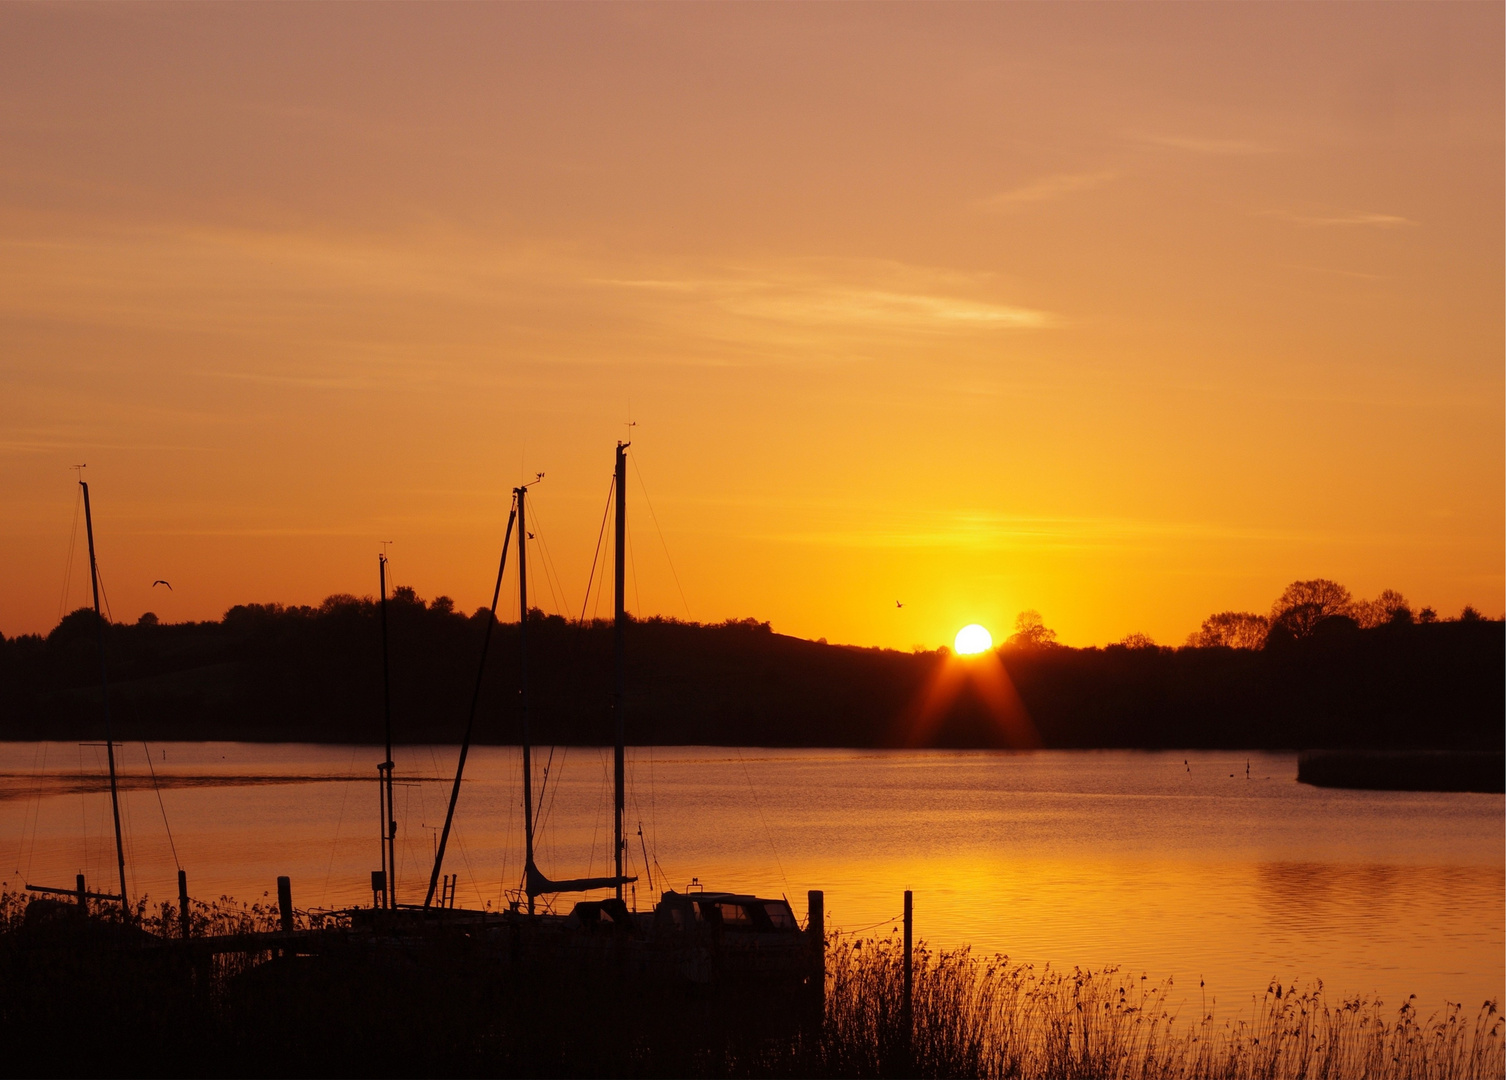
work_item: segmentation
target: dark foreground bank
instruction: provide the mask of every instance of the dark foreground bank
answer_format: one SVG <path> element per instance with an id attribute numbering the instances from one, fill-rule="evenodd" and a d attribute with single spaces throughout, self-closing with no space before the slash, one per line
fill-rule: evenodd
<path id="1" fill-rule="evenodd" d="M 1274 749 L 1351 748 L 1503 749 L 1504 633 L 1500 620 L 1404 623 L 1361 629 L 1350 619 L 1332 619 L 1304 638 L 1273 636 L 1264 649 L 1011 646 L 967 663 L 939 652 L 906 652 L 829 645 L 780 635 L 751 620 L 710 626 L 655 619 L 631 622 L 627 634 L 626 729 L 637 744 L 887 747 L 1224 748 Z M 118 737 L 164 740 L 376 742 L 382 730 L 381 645 L 373 603 L 336 596 L 317 608 L 235 607 L 220 622 L 108 626 L 111 703 Z M 455 742 L 463 727 L 487 614 L 461 615 L 442 599 L 429 604 L 403 592 L 389 604 L 394 729 L 400 742 Z M 70 614 L 49 636 L 0 639 L 0 739 L 90 739 L 102 735 L 96 626 L 91 611 Z M 534 612 L 530 626 L 531 713 L 535 742 L 610 743 L 611 628 L 604 622 L 578 626 Z M 479 742 L 517 742 L 518 625 L 501 624 L 494 635 L 477 717 Z"/>
<path id="2" fill-rule="evenodd" d="M 413 964 L 398 950 L 375 950 L 322 964 L 309 957 L 262 954 L 185 967 L 140 944 L 143 935 L 173 935 L 180 923 L 170 906 L 125 927 L 95 919 L 86 931 L 26 917 L 27 897 L 0 893 L 0 1034 L 11 1074 L 51 1076 L 727 1076 L 1077 1078 L 1148 1075 L 1162 1078 L 1449 1077 L 1470 1080 L 1504 1075 L 1503 1026 L 1495 1002 L 1420 1016 L 1409 1003 L 1325 1000 L 1320 991 L 1273 985 L 1253 1000 L 1207 1013 L 1174 1006 L 1167 986 L 1154 987 L 1131 972 L 1040 969 L 919 946 L 912 952 L 913 986 L 907 999 L 903 951 L 897 939 L 829 938 L 823 1009 L 815 1016 L 792 1013 L 789 1000 L 753 989 L 690 985 L 641 985 L 609 971 L 587 980 L 563 980 L 558 972 L 493 961 L 479 965 L 463 947 Z M 194 934 L 240 933 L 273 927 L 273 911 L 225 902 L 194 907 Z"/>

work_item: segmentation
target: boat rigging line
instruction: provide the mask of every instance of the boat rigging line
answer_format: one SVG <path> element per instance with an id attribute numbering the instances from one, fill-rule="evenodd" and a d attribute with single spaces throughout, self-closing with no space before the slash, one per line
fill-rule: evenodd
<path id="1" fill-rule="evenodd" d="M 82 492 L 76 494 L 76 498 L 63 582 L 58 611 L 58 621 L 60 624 L 66 612 L 75 558 L 79 519 L 82 509 Z M 77 464 L 74 469 L 81 470 L 87 466 Z"/>
<path id="2" fill-rule="evenodd" d="M 142 745 L 154 791 L 156 795 L 170 847 L 175 863 L 175 868 L 179 870 L 183 869 L 181 862 L 176 852 L 176 848 L 157 779 L 150 755 L 150 750 L 146 741 L 142 739 Z"/>
<path id="3" fill-rule="evenodd" d="M 568 602 L 565 588 L 546 542 L 540 514 L 536 508 L 534 512 L 534 522 L 533 531 L 528 534 L 527 539 L 535 541 L 541 554 L 546 584 L 550 592 L 555 611 L 563 617 L 568 617 Z"/>
<path id="4" fill-rule="evenodd" d="M 319 901 L 320 905 L 324 905 L 329 889 L 329 883 L 332 876 L 333 864 L 339 849 L 339 842 L 344 813 L 349 799 L 352 784 L 348 782 L 341 782 L 342 797 L 333 836 L 325 877 L 321 889 Z M 359 744 L 352 746 L 351 756 L 346 771 L 348 777 L 355 778 L 356 760 L 360 750 Z"/>
<path id="5" fill-rule="evenodd" d="M 577 626 L 583 625 L 587 605 L 590 599 L 596 569 L 601 550 L 609 513 L 612 507 L 616 479 L 614 473 L 614 480 L 610 482 L 597 542 L 594 549 L 592 565 L 589 574 L 580 618 L 578 619 Z"/>
<path id="6" fill-rule="evenodd" d="M 677 572 L 666 541 L 649 498 L 646 485 L 635 456 L 634 463 L 634 469 L 644 496 L 645 503 L 650 512 L 651 519 L 654 523 L 679 593 L 686 611 L 688 619 L 693 618 L 690 607 Z"/>
<path id="7" fill-rule="evenodd" d="M 637 835 L 640 840 L 644 866 L 648 885 L 652 893 L 654 888 L 653 881 L 653 874 L 651 869 L 641 821 L 638 821 Z"/>
<path id="8" fill-rule="evenodd" d="M 16 873 L 24 878 L 28 877 L 35 851 L 39 821 L 47 753 L 49 745 L 45 740 L 36 744 L 34 749 L 32 790 L 28 803 L 23 809 L 22 822 L 16 860 Z M 27 853 L 26 840 L 29 827 L 31 834 L 31 851 Z M 24 855 L 26 867 L 21 867 Z"/>
<path id="9" fill-rule="evenodd" d="M 524 484 L 515 489 L 513 503 L 510 509 L 493 596 L 485 629 L 478 669 L 454 781 L 442 833 L 436 848 L 434 865 L 423 905 L 426 910 L 430 908 L 438 885 L 473 732 L 475 715 L 485 673 L 487 654 L 496 618 L 496 609 L 500 595 L 508 548 L 516 521 L 521 535 L 524 531 L 524 496 L 529 485 Z M 527 619 L 526 595 L 520 592 L 520 628 L 526 627 Z M 519 548 L 520 579 L 523 575 L 526 545 L 520 537 Z M 527 748 L 525 744 L 525 805 L 529 803 Z M 532 838 L 530 825 L 529 830 L 530 863 L 531 859 Z"/>
<path id="10" fill-rule="evenodd" d="M 754 804 L 781 877 L 788 893 L 790 889 L 789 883 L 784 871 L 772 833 L 767 822 L 757 789 L 753 783 L 740 747 L 734 746 L 734 750 L 743 772 L 751 794 Z"/>
<path id="11" fill-rule="evenodd" d="M 539 795 L 535 805 L 535 828 L 536 834 L 542 830 L 554 805 L 569 747 L 560 747 L 561 762 L 558 769 L 554 768 L 554 759 L 557 746 L 552 744 L 542 775 Z M 584 629 L 586 608 L 590 601 L 597 566 L 600 558 L 608 517 L 613 506 L 616 478 L 615 474 L 609 486 L 602 519 L 590 569 L 580 616 L 575 625 L 576 634 L 572 640 L 578 641 L 580 632 Z M 560 582 L 560 594 L 564 595 L 565 590 L 556 568 L 554 568 L 555 579 Z M 539 542 L 543 545 L 542 530 L 536 525 Z M 554 788 L 549 788 L 552 776 L 554 780 Z M 548 560 L 549 555 L 546 547 L 543 552 Z M 550 794 L 549 801 L 545 801 L 546 793 Z M 600 586 L 598 586 L 598 599 L 600 599 Z M 553 559 L 548 563 L 553 569 Z"/>
<path id="12" fill-rule="evenodd" d="M 561 760 L 559 769 L 553 768 L 557 746 L 552 744 L 542 775 L 539 795 L 535 805 L 535 831 L 540 833 L 554 805 L 569 747 L 560 747 Z M 581 614 L 576 623 L 577 639 L 584 626 L 585 609 L 589 602 L 596 569 L 599 560 L 608 517 L 613 504 L 616 474 L 609 485 L 603 516 L 588 578 Z M 539 538 L 542 545 L 542 530 L 536 525 Z M 554 778 L 554 789 L 550 789 L 551 776 Z M 550 797 L 547 804 L 545 798 L 548 791 Z M 557 569 L 555 575 L 558 581 L 559 577 Z M 563 582 L 560 588 L 563 596 Z M 535 515 L 537 521 L 537 509 Z"/>

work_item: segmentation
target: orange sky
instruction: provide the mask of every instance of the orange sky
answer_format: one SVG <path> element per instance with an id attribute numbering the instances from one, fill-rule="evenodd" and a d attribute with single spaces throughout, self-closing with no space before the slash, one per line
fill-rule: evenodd
<path id="1" fill-rule="evenodd" d="M 390 538 L 397 579 L 470 608 L 486 602 L 512 483 L 545 470 L 534 504 L 569 607 L 579 606 L 613 456 L 627 420 L 665 545 L 633 480 L 631 608 L 705 619 L 753 615 L 788 633 L 868 644 L 937 646 L 970 620 L 1007 633 L 1017 610 L 1037 608 L 1068 644 L 1107 643 L 1135 630 L 1177 644 L 1212 610 L 1264 610 L 1290 579 L 1328 575 L 1366 596 L 1390 586 L 1442 610 L 1504 611 L 1503 16 L 1502 6 L 826 6 L 80 6 L 11 4 L 0 20 L 0 632 L 44 631 L 86 597 L 81 559 L 64 594 L 75 462 L 88 462 L 106 583 L 115 617 L 210 618 L 237 601 L 315 602 L 332 591 L 374 592 L 377 543 Z"/>

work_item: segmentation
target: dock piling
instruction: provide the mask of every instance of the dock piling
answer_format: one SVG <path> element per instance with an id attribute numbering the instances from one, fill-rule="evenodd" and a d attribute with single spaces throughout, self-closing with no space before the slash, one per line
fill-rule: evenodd
<path id="1" fill-rule="evenodd" d="M 190 938 L 190 922 L 189 901 L 186 882 L 186 871 L 180 868 L 177 872 L 180 922 L 181 936 L 185 939 Z"/>
<path id="2" fill-rule="evenodd" d="M 907 1063 L 908 1068 L 911 1056 L 913 1029 L 912 1012 L 913 986 L 913 895 L 911 890 L 906 890 L 904 894 L 903 909 L 903 979 L 902 1032 Z"/>
<path id="3" fill-rule="evenodd" d="M 78 906 L 83 910 L 87 911 L 87 899 L 85 879 L 84 874 L 80 873 L 76 875 L 76 893 Z"/>
<path id="4" fill-rule="evenodd" d="M 293 907 L 292 907 L 290 878 L 286 876 L 278 876 L 277 881 L 278 901 L 281 925 L 281 929 L 285 932 L 291 932 L 294 928 Z"/>
<path id="5" fill-rule="evenodd" d="M 824 894 L 823 890 L 809 890 L 808 895 L 808 932 L 812 956 L 812 963 L 810 981 L 811 1008 L 816 1026 L 820 1029 L 825 1013 L 825 937 Z"/>

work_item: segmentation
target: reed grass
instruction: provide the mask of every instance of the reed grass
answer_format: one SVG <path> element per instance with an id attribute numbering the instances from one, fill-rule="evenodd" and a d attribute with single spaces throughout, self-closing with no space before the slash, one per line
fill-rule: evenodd
<path id="1" fill-rule="evenodd" d="M 1186 1019 L 1179 1015 L 1170 983 L 1154 985 L 1111 968 L 1095 971 L 1014 964 L 1004 957 L 976 958 L 967 948 L 936 952 L 921 944 L 913 955 L 914 990 L 909 1040 L 903 1014 L 903 949 L 898 939 L 846 940 L 838 936 L 829 949 L 827 1018 L 811 1062 L 822 1075 L 1018 1078 L 1022 1080 L 1456 1080 L 1504 1076 L 1503 1022 L 1497 1001 L 1485 1001 L 1473 1015 L 1458 1003 L 1423 1017 L 1412 998 L 1395 1008 L 1369 997 L 1327 1001 L 1321 983 L 1304 989 L 1273 982 L 1248 1010 L 1220 1019 L 1212 1008 Z"/>
<path id="2" fill-rule="evenodd" d="M 204 937 L 275 931 L 281 929 L 280 913 L 275 901 L 242 902 L 227 896 L 207 901 L 189 899 L 190 937 Z M 182 936 L 178 905 L 166 902 L 154 904 L 145 896 L 135 902 L 126 921 L 119 904 L 108 901 L 89 901 L 89 913 L 93 918 L 107 922 L 128 921 L 157 937 L 174 938 Z M 0 889 L 0 934 L 16 930 L 23 926 L 27 904 L 44 896 L 19 890 Z M 295 929 L 316 929 L 348 921 L 338 912 L 294 910 Z M 45 897 L 61 903 L 71 903 L 69 896 Z"/>
<path id="3" fill-rule="evenodd" d="M 406 965 L 356 954 L 323 962 L 276 961 L 273 952 L 228 954 L 208 968 L 133 959 L 127 953 L 38 955 L 24 944 L 25 894 L 0 891 L 0 1032 L 13 1064 L 56 1074 L 151 1072 L 164 1075 L 326 1075 L 975 1077 L 1026 1080 L 1479 1080 L 1504 1077 L 1504 1025 L 1494 1000 L 1472 1013 L 1459 1004 L 1422 1016 L 1412 998 L 1396 1007 L 1368 998 L 1328 1000 L 1321 984 L 1301 988 L 1274 983 L 1239 1011 L 1185 1006 L 1173 986 L 1118 971 L 1042 968 L 958 949 L 915 948 L 909 1023 L 903 993 L 903 948 L 898 938 L 828 937 L 825 1009 L 820 1025 L 810 1022 L 791 990 L 670 987 L 604 977 L 586 985 L 558 972 L 479 962 L 464 949 Z M 225 897 L 189 909 L 196 938 L 281 928 L 275 903 L 243 904 Z M 136 926 L 168 938 L 182 933 L 176 908 L 142 902 L 134 912 Z M 300 911 L 295 924 L 308 929 L 329 916 Z"/>

